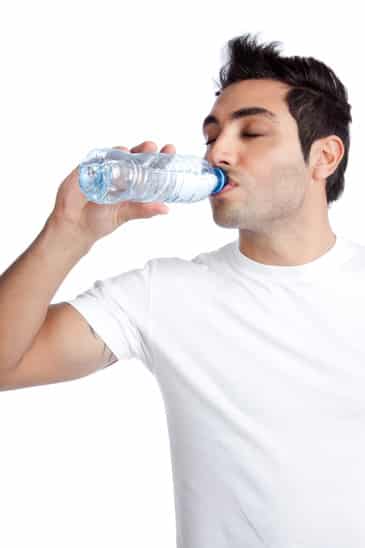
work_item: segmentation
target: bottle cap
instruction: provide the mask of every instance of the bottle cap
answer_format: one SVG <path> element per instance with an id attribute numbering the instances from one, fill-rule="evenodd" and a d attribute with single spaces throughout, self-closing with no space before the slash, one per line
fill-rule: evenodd
<path id="1" fill-rule="evenodd" d="M 228 181 L 228 178 L 226 174 L 221 168 L 213 167 L 213 170 L 216 176 L 218 181 L 216 186 L 212 192 L 211 195 L 215 194 L 221 191 Z"/>

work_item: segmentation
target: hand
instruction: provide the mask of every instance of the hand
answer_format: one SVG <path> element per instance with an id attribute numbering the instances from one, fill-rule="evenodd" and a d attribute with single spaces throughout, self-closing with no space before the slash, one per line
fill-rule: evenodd
<path id="1" fill-rule="evenodd" d="M 84 238 L 89 242 L 90 246 L 96 241 L 112 232 L 121 225 L 133 219 L 148 218 L 168 212 L 167 206 L 159 202 L 152 202 L 146 203 L 130 201 L 123 201 L 112 204 L 98 204 L 89 201 L 79 188 L 79 166 L 77 166 L 66 178 L 61 184 L 57 193 L 55 206 L 49 218 L 52 222 L 70 225 Z M 133 153 L 157 152 L 157 145 L 149 140 L 130 149 L 123 147 L 111 147 L 117 149 Z M 168 144 L 161 149 L 160 153 L 176 154 L 176 149 L 174 145 Z"/>

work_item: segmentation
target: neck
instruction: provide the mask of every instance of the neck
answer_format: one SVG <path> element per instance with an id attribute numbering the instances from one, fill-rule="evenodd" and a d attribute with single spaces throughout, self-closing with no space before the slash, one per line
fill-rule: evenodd
<path id="1" fill-rule="evenodd" d="M 329 226 L 327 231 L 315 234 L 311 233 L 294 233 L 282 235 L 273 233 L 269 234 L 255 233 L 243 230 L 239 230 L 239 248 L 242 253 L 249 258 L 257 262 L 269 265 L 288 266 L 299 266 L 310 262 L 320 257 L 330 250 L 334 245 L 336 241 L 336 236 Z"/>

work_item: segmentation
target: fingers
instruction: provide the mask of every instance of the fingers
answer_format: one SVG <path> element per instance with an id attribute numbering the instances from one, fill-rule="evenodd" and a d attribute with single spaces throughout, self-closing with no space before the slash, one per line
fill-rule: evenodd
<path id="1" fill-rule="evenodd" d="M 132 148 L 131 148 L 130 152 L 134 153 L 145 152 L 156 152 L 158 147 L 157 147 L 156 143 L 155 143 L 151 141 L 146 141 L 136 146 Z"/>
<path id="2" fill-rule="evenodd" d="M 176 150 L 175 146 L 171 144 L 167 144 L 162 148 L 160 152 L 163 153 L 172 154 L 176 154 Z"/>
<path id="3" fill-rule="evenodd" d="M 157 152 L 158 148 L 157 143 L 150 141 L 146 141 L 134 147 L 129 150 L 127 147 L 119 146 L 113 147 L 113 148 L 133 153 L 150 152 Z M 176 154 L 176 150 L 175 146 L 171 144 L 166 144 L 160 151 L 161 153 Z"/>
<path id="4" fill-rule="evenodd" d="M 129 152 L 129 149 L 127 147 L 119 146 L 115 146 L 117 147 L 113 147 L 111 148 L 118 149 L 124 151 Z"/>

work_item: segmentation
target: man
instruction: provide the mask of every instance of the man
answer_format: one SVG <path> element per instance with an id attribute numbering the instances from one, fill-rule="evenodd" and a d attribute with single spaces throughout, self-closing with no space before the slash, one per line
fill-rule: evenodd
<path id="1" fill-rule="evenodd" d="M 315 142 L 311 151 L 311 160 L 308 167 L 304 161 L 298 137 L 297 123 L 288 110 L 284 97 L 290 86 L 270 79 L 260 80 L 253 79 L 231 84 L 221 95 L 214 107 L 213 115 L 218 121 L 205 124 L 204 129 L 209 138 L 208 151 L 205 157 L 211 163 L 225 170 L 236 185 L 231 191 L 210 196 L 215 223 L 228 228 L 239 228 L 240 251 L 260 263 L 276 265 L 298 265 L 310 262 L 329 250 L 334 244 L 336 238 L 329 224 L 326 194 L 326 180 L 336 169 L 343 156 L 344 146 L 338 135 L 329 135 Z M 231 113 L 241 110 L 246 105 L 240 117 L 230 120 Z M 249 114 L 255 108 L 265 110 L 256 114 Z"/>
<path id="2" fill-rule="evenodd" d="M 350 106 L 343 85 L 329 68 L 312 58 L 281 58 L 273 46 L 260 46 L 247 35 L 231 40 L 228 72 L 221 71 L 221 92 L 203 126 L 208 143 L 206 159 L 225 170 L 235 186 L 210 198 L 214 221 L 220 226 L 239 229 L 239 238 L 212 252 L 202 253 L 190 261 L 174 257 L 150 259 L 144 267 L 102 281 L 67 303 L 48 304 L 67 273 L 95 242 L 129 220 L 162 213 L 164 205 L 127 203 L 102 206 L 86 202 L 77 187 L 76 169 L 60 186 L 54 209 L 38 239 L 0 278 L 0 306 L 8 315 L 0 320 L 1 387 L 9 389 L 79 378 L 118 360 L 139 358 L 159 382 L 165 405 L 173 465 L 178 548 L 256 548 L 268 546 L 283 548 L 356 548 L 365 545 L 364 505 L 365 350 L 361 342 L 363 330 L 365 248 L 334 233 L 328 221 L 328 206 L 342 194 L 349 147 Z M 130 152 L 157 150 L 155 143 L 145 143 Z M 176 148 L 168 144 L 160 151 L 174 153 Z M 11 345 L 7 339 L 17 326 Z M 40 265 L 43 273 L 42 280 L 37 279 Z"/>

